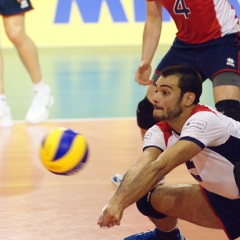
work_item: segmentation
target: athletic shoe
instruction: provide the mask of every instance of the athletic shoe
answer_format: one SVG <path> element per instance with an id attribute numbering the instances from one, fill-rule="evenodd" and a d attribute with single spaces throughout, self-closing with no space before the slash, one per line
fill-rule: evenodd
<path id="1" fill-rule="evenodd" d="M 9 127 L 13 126 L 14 122 L 13 124 L 13 121 L 10 109 L 11 108 L 7 107 L 4 109 L 0 109 L 0 127 Z"/>
<path id="2" fill-rule="evenodd" d="M 115 174 L 115 175 L 111 177 L 111 181 L 115 186 L 119 187 L 119 186 L 121 183 L 124 176 L 124 174 Z M 159 181 L 158 185 L 163 185 L 165 182 L 165 178 L 164 178 L 160 181 Z"/>
<path id="3" fill-rule="evenodd" d="M 25 119 L 27 123 L 33 124 L 37 124 L 46 120 L 48 120 L 47 119 L 49 115 L 49 109 L 52 105 L 54 101 L 54 99 L 52 95 L 51 96 L 51 91 L 48 85 L 45 84 L 42 88 L 41 90 L 34 92 L 34 96 L 30 107 L 26 115 Z"/>
<path id="4" fill-rule="evenodd" d="M 153 231 L 150 231 L 148 232 L 135 234 L 128 237 L 124 238 L 124 240 L 161 240 L 158 235 L 157 231 L 158 231 L 156 227 Z M 187 240 L 179 233 L 175 240 Z"/>

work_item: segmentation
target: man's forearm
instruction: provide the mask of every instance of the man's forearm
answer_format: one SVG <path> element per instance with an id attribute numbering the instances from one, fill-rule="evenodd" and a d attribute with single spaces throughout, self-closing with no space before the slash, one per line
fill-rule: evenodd
<path id="1" fill-rule="evenodd" d="M 146 23 L 144 29 L 142 47 L 142 55 L 141 60 L 146 62 L 151 63 L 152 60 L 158 46 L 159 41 L 160 37 L 161 27 L 159 26 L 155 26 L 154 24 L 150 23 Z"/>
<path id="2" fill-rule="evenodd" d="M 164 177 L 164 171 L 162 171 L 156 167 L 156 163 L 151 163 L 144 168 L 131 182 L 125 185 L 122 185 L 122 187 L 118 189 L 112 200 L 123 206 L 124 210 L 126 208 L 138 200 L 142 197 L 153 188 L 155 187 L 159 180 L 163 177 Z M 131 179 L 126 179 L 126 183 L 129 180 Z M 127 175 L 126 178 L 128 177 Z"/>

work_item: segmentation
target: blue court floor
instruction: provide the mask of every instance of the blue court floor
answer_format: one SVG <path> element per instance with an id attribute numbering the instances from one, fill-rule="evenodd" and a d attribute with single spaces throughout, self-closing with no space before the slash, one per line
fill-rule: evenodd
<path id="1" fill-rule="evenodd" d="M 45 82 L 49 84 L 55 98 L 55 102 L 50 113 L 50 119 L 65 119 L 100 118 L 122 118 L 135 117 L 135 112 L 137 104 L 145 95 L 146 88 L 137 84 L 134 80 L 134 76 L 140 60 L 141 47 L 114 47 L 99 48 L 95 48 L 83 48 L 39 49 L 39 57 L 42 71 Z M 30 104 L 32 96 L 31 81 L 29 76 L 19 58 L 14 48 L 10 50 L 3 50 L 4 64 L 4 72 L 5 92 L 14 120 L 21 121 L 23 120 Z M 203 84 L 205 85 L 201 102 L 213 106 L 212 87 L 209 80 Z M 168 46 L 161 46 L 158 51 L 152 65 L 153 69 L 168 49 Z"/>

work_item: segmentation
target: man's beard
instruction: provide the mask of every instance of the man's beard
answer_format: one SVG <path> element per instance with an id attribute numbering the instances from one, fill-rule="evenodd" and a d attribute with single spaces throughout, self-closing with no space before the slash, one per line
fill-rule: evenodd
<path id="1" fill-rule="evenodd" d="M 167 110 L 166 114 L 164 115 L 156 115 L 158 114 L 153 112 L 153 117 L 157 122 L 167 120 L 172 119 L 179 116 L 182 112 L 183 111 L 181 106 L 180 103 L 182 101 L 178 101 L 178 102 L 174 109 Z M 160 108 L 154 107 L 154 109 L 158 109 Z M 160 109 L 162 109 L 161 107 Z"/>

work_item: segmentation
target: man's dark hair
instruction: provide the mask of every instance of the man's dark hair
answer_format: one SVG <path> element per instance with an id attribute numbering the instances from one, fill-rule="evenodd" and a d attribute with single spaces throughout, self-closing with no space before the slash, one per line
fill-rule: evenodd
<path id="1" fill-rule="evenodd" d="M 187 92 L 193 92 L 196 96 L 195 101 L 194 99 L 194 104 L 198 104 L 200 100 L 200 97 L 202 93 L 202 80 L 201 76 L 197 70 L 191 67 L 180 65 L 174 65 L 176 66 L 171 66 L 166 68 L 161 71 L 161 75 L 166 78 L 167 77 L 171 75 L 175 75 L 179 77 L 178 86 L 181 90 L 181 96 L 182 96 Z"/>

